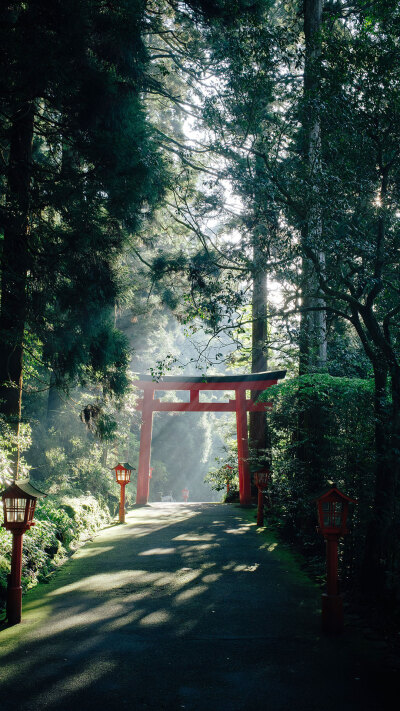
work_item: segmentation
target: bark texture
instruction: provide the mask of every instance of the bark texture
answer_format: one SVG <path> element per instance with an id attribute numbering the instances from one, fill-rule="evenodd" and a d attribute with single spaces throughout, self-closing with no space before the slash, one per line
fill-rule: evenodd
<path id="1" fill-rule="evenodd" d="M 302 312 L 300 331 L 300 374 L 323 370 L 326 366 L 327 353 L 326 338 L 326 314 L 323 309 L 325 302 L 320 290 L 317 269 L 307 253 L 312 250 L 316 256 L 319 269 L 324 270 L 325 257 L 321 247 L 322 226 L 318 194 L 318 175 L 320 167 L 320 147 L 321 143 L 319 105 L 319 84 L 321 45 L 320 35 L 322 18 L 322 0 L 304 0 L 305 65 L 304 70 L 304 103 L 302 124 L 304 169 L 309 188 L 307 214 L 302 227 L 302 239 L 303 253 L 301 286 L 302 290 L 302 307 L 307 310 Z"/>
<path id="2" fill-rule="evenodd" d="M 29 250 L 28 246 L 30 189 L 32 164 L 32 150 L 34 107 L 32 102 L 26 101 L 15 111 L 10 128 L 10 147 L 8 171 L 7 205 L 1 266 L 0 347 L 0 408 L 18 436 L 21 416 L 22 377 L 24 332 L 27 303 L 26 299 L 27 277 L 29 266 Z M 18 477 L 19 456 L 16 457 L 14 475 Z"/>
<path id="3" fill-rule="evenodd" d="M 267 289 L 267 276 L 263 270 L 256 272 L 253 277 L 252 312 L 252 373 L 262 372 L 268 369 L 267 354 L 268 320 Z M 250 413 L 250 442 L 252 449 L 256 452 L 258 457 L 267 460 L 266 464 L 270 461 L 266 452 L 268 445 L 268 436 L 266 418 L 265 413 L 255 413 Z M 253 391 L 253 398 L 255 401 L 260 394 L 259 391 Z"/>

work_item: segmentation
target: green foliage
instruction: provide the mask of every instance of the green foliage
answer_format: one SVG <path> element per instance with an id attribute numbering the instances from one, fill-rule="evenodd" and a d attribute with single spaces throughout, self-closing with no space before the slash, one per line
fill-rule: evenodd
<path id="1" fill-rule="evenodd" d="M 21 423 L 20 429 L 18 437 L 4 416 L 0 415 L 0 486 L 5 483 L 11 481 L 12 477 L 12 460 L 16 452 L 19 445 L 21 457 L 20 464 L 20 473 L 21 477 L 28 477 L 30 468 L 22 454 L 31 446 L 31 426 L 27 423 Z"/>
<path id="2" fill-rule="evenodd" d="M 57 538 L 65 548 L 68 548 L 76 535 L 76 531 L 74 525 L 74 519 L 66 510 L 65 505 L 61 505 L 57 498 L 51 496 L 38 501 L 35 512 L 35 519 L 44 523 L 48 522 L 54 525 Z M 73 511 L 72 506 L 70 511 Z M 31 529 L 34 531 L 37 529 Z"/>
<path id="3" fill-rule="evenodd" d="M 108 523 L 110 519 L 109 513 L 106 507 L 101 505 L 101 497 L 97 498 L 91 494 L 86 494 L 88 495 L 79 497 L 65 496 L 60 497 L 59 504 L 61 508 L 70 518 L 73 523 L 74 534 L 77 539 L 87 538 L 94 534 L 98 529 Z"/>
<path id="4" fill-rule="evenodd" d="M 5 593 L 7 586 L 7 576 L 10 571 L 10 567 L 12 544 L 12 537 L 4 528 L 0 527 L 0 602 L 5 600 Z M 3 513 L 1 510 L 0 517 L 0 521 L 3 522 Z"/>
<path id="5" fill-rule="evenodd" d="M 35 2 L 17 3 L 1 10 L 0 51 L 2 62 L 8 69 L 0 83 L 3 111 L 0 124 L 4 157 L 0 171 L 0 180 L 8 197 L 1 212 L 0 223 L 4 227 L 3 256 L 1 263 L 3 293 L 8 294 L 8 301 L 2 300 L 0 316 L 2 339 L 12 353 L 25 328 L 24 348 L 28 351 L 34 349 L 41 362 L 51 370 L 57 387 L 66 390 L 76 383 L 101 383 L 104 396 L 121 396 L 129 386 L 126 372 L 129 362 L 128 342 L 115 327 L 112 312 L 120 292 L 117 263 L 125 244 L 149 215 L 163 193 L 167 174 L 143 104 L 143 92 L 148 83 L 147 68 L 149 61 L 144 42 L 144 4 L 139 1 L 114 3 L 112 9 L 89 0 L 76 3 L 67 11 L 64 5 L 56 0 L 49 13 L 46 0 Z M 30 152 L 30 133 L 21 134 L 22 116 L 32 115 L 33 137 L 32 158 L 17 159 L 19 180 L 14 181 L 7 162 L 12 160 L 12 135 L 26 157 Z M 18 276 L 10 257 L 18 251 Z M 12 221 L 13 211 L 24 216 L 18 225 Z M 29 224 L 29 234 L 21 235 L 24 223 Z M 15 323 L 11 333 L 9 322 L 11 312 Z M 31 361 L 25 370 L 35 376 Z M 19 382 L 19 373 L 13 373 L 15 385 Z M 25 192 L 14 186 L 23 182 Z M 1 360 L 7 363 L 9 356 L 5 352 Z M 9 373 L 1 371 L 3 382 Z"/>
<path id="6" fill-rule="evenodd" d="M 104 464 L 104 445 L 94 438 L 92 434 L 88 434 L 81 423 L 68 422 L 68 417 L 59 420 L 64 423 L 65 430 L 61 438 L 56 431 L 48 432 L 39 425 L 35 430 L 35 435 L 40 438 L 40 446 L 35 445 L 30 452 L 30 460 L 34 466 L 35 478 L 44 490 L 59 495 L 64 493 L 81 495 L 89 492 L 98 498 L 104 500 L 113 510 L 116 493 L 113 489 L 112 474 L 109 467 Z"/>
<path id="7" fill-rule="evenodd" d="M 362 554 L 374 493 L 374 442 L 373 381 L 353 378 L 340 378 L 322 374 L 302 376 L 272 387 L 262 396 L 266 400 L 273 398 L 274 408 L 269 416 L 273 469 L 271 493 L 273 504 L 272 514 L 285 536 L 305 551 L 309 557 L 320 561 L 323 550 L 320 536 L 316 534 L 316 508 L 314 499 L 333 483 L 359 501 L 354 511 L 351 535 L 346 537 L 342 551 L 343 574 L 347 581 L 361 564 Z M 299 402 L 308 412 L 318 411 L 319 422 L 306 433 L 307 440 L 300 439 L 298 425 Z M 309 465 L 301 465 L 298 456 L 299 448 L 307 453 L 313 463 L 318 462 L 318 476 Z"/>
<path id="8" fill-rule="evenodd" d="M 23 549 L 22 585 L 25 590 L 35 585 L 38 581 L 43 580 L 76 549 L 80 542 L 95 534 L 98 529 L 108 523 L 110 518 L 109 513 L 105 506 L 101 506 L 94 496 L 88 495 L 78 497 L 50 496 L 46 499 L 38 501 L 35 513 L 35 524 L 24 536 Z M 0 604 L 5 601 L 5 596 L 7 584 L 7 575 L 10 571 L 12 534 L 0 527 Z"/>
<path id="9" fill-rule="evenodd" d="M 219 465 L 219 466 L 210 469 L 205 478 L 205 482 L 210 484 L 212 489 L 219 492 L 227 492 L 223 500 L 228 501 L 237 500 L 239 495 L 239 482 L 237 462 L 233 463 L 233 456 L 231 456 L 229 465 L 225 460 L 222 464 L 222 457 L 215 458 Z M 229 486 L 229 494 L 228 491 L 228 484 Z"/>

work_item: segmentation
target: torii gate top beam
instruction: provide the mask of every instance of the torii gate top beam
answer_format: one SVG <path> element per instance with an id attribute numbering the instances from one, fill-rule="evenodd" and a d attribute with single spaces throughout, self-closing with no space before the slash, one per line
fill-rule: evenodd
<path id="1" fill-rule="evenodd" d="M 164 390 L 235 390 L 239 388 L 249 390 L 262 390 L 268 388 L 279 380 L 285 377 L 287 371 L 276 371 L 272 372 L 265 372 L 241 375 L 217 375 L 194 377 L 196 376 L 163 376 L 158 380 L 154 380 L 151 375 L 139 375 L 137 381 L 134 381 L 134 386 L 139 389 Z"/>

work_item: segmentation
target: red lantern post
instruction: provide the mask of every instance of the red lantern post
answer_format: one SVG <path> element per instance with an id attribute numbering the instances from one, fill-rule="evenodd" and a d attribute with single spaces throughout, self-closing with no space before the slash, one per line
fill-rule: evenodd
<path id="1" fill-rule="evenodd" d="M 254 473 L 254 482 L 258 489 L 258 497 L 257 520 L 257 526 L 264 526 L 264 495 L 268 489 L 270 474 L 269 470 L 264 470 Z"/>
<path id="2" fill-rule="evenodd" d="M 114 468 L 116 475 L 116 480 L 120 485 L 121 488 L 120 493 L 119 516 L 119 523 L 125 523 L 125 487 L 130 481 L 131 474 L 134 468 L 133 466 L 126 462 L 127 463 L 118 463 Z"/>
<path id="3" fill-rule="evenodd" d="M 186 487 L 182 490 L 182 494 L 184 502 L 185 503 L 187 503 L 188 502 L 189 492 L 188 488 Z"/>
<path id="4" fill-rule="evenodd" d="M 344 623 L 342 598 L 338 593 L 338 539 L 348 533 L 346 525 L 347 525 L 348 512 L 350 503 L 357 503 L 355 499 L 350 498 L 338 490 L 335 485 L 316 500 L 318 510 L 319 532 L 325 537 L 327 556 L 327 592 L 322 595 L 322 629 L 325 634 L 338 634 L 342 632 Z"/>
<path id="5" fill-rule="evenodd" d="M 33 517 L 37 498 L 46 497 L 45 493 L 41 492 L 28 482 L 27 478 L 14 483 L 2 492 L 4 515 L 4 521 L 3 526 L 13 534 L 13 540 L 11 566 L 11 572 L 8 578 L 6 610 L 6 614 L 9 625 L 20 623 L 22 611 L 22 588 L 21 584 L 23 535 L 34 524 Z"/>

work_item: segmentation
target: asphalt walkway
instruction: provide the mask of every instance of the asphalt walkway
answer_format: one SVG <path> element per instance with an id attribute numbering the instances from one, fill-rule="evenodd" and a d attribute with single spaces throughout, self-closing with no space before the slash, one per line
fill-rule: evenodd
<path id="1" fill-rule="evenodd" d="M 358 649 L 348 634 L 336 640 L 321 638 L 319 627 L 319 591 L 279 553 L 279 545 L 270 543 L 257 532 L 252 515 L 235 507 L 218 504 L 154 504 L 128 514 L 126 526 L 110 526 L 79 550 L 54 576 L 49 584 L 40 586 L 24 598 L 22 624 L 0 631 L 0 711 L 120 710 L 213 711 L 379 711 L 390 707 L 385 673 Z"/>

